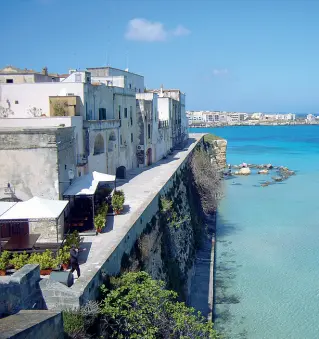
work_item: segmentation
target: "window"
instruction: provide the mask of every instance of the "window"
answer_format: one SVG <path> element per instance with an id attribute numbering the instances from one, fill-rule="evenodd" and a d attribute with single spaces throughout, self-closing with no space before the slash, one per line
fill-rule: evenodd
<path id="1" fill-rule="evenodd" d="M 120 144 L 122 145 L 123 144 L 122 135 L 120 137 Z"/>
<path id="2" fill-rule="evenodd" d="M 148 125 L 148 139 L 152 138 L 151 137 L 151 128 L 149 127 L 151 127 L 149 123 Z"/>
<path id="3" fill-rule="evenodd" d="M 133 133 L 131 133 L 131 141 L 133 144 Z"/>
<path id="4" fill-rule="evenodd" d="M 121 118 L 121 105 L 119 105 L 118 116 L 120 120 Z"/>
<path id="5" fill-rule="evenodd" d="M 75 74 L 75 82 L 81 82 L 82 81 L 81 76 L 81 74 Z"/>
<path id="6" fill-rule="evenodd" d="M 17 100 L 15 100 L 15 104 L 19 104 L 19 101 Z"/>
<path id="7" fill-rule="evenodd" d="M 131 89 L 131 84 L 129 84 L 129 88 Z"/>
<path id="8" fill-rule="evenodd" d="M 130 106 L 130 119 L 131 127 L 133 124 L 133 108 L 134 107 Z"/>
<path id="9" fill-rule="evenodd" d="M 106 109 L 104 108 L 99 108 L 99 120 L 106 120 Z"/>
<path id="10" fill-rule="evenodd" d="M 124 118 L 127 118 L 127 108 L 124 108 Z"/>
<path id="11" fill-rule="evenodd" d="M 13 79 L 6 79 L 6 83 L 13 83 Z"/>

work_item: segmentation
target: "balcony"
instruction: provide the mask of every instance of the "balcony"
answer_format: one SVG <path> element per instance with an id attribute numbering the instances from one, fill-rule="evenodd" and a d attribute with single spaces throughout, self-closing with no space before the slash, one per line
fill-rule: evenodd
<path id="1" fill-rule="evenodd" d="M 163 121 L 159 121 L 158 124 L 158 128 L 160 129 L 164 128 L 168 128 L 169 126 L 169 121 L 167 120 L 161 120 Z"/>
<path id="2" fill-rule="evenodd" d="M 119 128 L 121 125 L 121 120 L 117 119 L 113 119 L 115 120 L 88 120 L 84 121 L 83 126 L 84 124 L 84 128 L 88 128 L 91 130 L 95 130 L 99 131 L 101 130 Z"/>
<path id="3" fill-rule="evenodd" d="M 83 154 L 78 154 L 77 157 L 77 165 L 78 167 L 85 166 L 88 162 L 88 160 L 87 155 Z"/>

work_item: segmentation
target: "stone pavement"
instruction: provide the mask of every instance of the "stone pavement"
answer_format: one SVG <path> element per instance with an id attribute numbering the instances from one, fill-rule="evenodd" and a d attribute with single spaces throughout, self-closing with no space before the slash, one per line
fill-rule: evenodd
<path id="1" fill-rule="evenodd" d="M 74 285 L 70 288 L 76 292 L 81 293 L 97 272 L 110 256 L 126 235 L 130 229 L 143 213 L 146 207 L 152 201 L 190 153 L 204 134 L 195 133 L 197 134 L 190 134 L 188 143 L 182 151 L 176 151 L 166 159 L 160 161 L 148 167 L 127 171 L 127 179 L 123 180 L 117 180 L 117 188 L 123 189 L 125 196 L 125 204 L 123 214 L 112 217 L 113 216 L 107 216 L 107 224 L 103 232 L 97 236 L 85 236 L 82 247 L 86 247 L 87 251 L 81 252 L 79 258 L 81 273 L 81 277 L 75 280 Z"/>

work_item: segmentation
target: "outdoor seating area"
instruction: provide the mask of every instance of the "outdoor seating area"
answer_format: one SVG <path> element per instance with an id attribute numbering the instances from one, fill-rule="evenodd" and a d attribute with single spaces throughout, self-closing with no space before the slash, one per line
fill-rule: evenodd
<path id="1" fill-rule="evenodd" d="M 116 186 L 116 176 L 94 171 L 93 172 L 80 177 L 76 178 L 64 193 L 63 196 L 68 199 L 74 198 L 74 204 L 71 209 L 68 221 L 68 227 L 70 231 L 76 230 L 80 232 L 83 232 L 94 229 L 94 217 L 103 203 L 110 204 L 111 198 L 111 192 L 115 190 Z"/>
<path id="2" fill-rule="evenodd" d="M 58 221 L 68 204 L 68 201 L 52 200 L 43 199 L 38 197 L 34 197 L 26 201 L 20 202 L 0 202 L 0 251 L 4 250 L 13 251 L 32 251 L 37 249 L 37 242 L 41 235 L 41 233 L 30 233 L 29 224 L 31 222 L 36 223 L 42 222 L 44 227 L 46 227 L 45 221 L 52 221 L 56 223 L 56 248 L 59 244 Z"/>

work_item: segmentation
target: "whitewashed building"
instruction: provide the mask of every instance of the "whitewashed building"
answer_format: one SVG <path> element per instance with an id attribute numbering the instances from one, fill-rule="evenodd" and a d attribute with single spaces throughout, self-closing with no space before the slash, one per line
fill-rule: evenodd
<path id="1" fill-rule="evenodd" d="M 158 94 L 158 103 L 159 121 L 168 121 L 169 126 L 170 130 L 170 136 L 171 140 L 170 145 L 171 148 L 177 148 L 181 147 L 188 139 L 188 120 L 186 115 L 185 104 L 185 94 L 178 89 L 163 89 L 163 85 L 160 89 L 152 90 L 147 90 L 147 92 L 154 93 Z"/>

